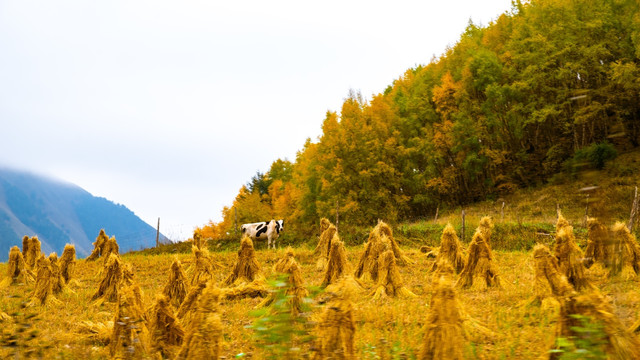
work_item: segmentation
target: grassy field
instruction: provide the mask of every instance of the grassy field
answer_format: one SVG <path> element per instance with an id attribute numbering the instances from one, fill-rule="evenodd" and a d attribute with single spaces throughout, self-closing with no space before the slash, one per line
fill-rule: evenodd
<path id="1" fill-rule="evenodd" d="M 2 345 L 0 357 L 5 359 L 11 352 L 40 354 L 44 358 L 109 358 L 108 346 L 80 332 L 79 324 L 84 321 L 101 322 L 113 321 L 115 306 L 112 302 L 94 306 L 90 300 L 97 288 L 98 274 L 102 261 L 90 262 L 79 260 L 76 269 L 76 280 L 69 285 L 67 290 L 56 297 L 62 302 L 58 305 L 22 307 L 33 291 L 33 285 L 16 285 L 0 290 L 0 310 L 13 315 L 15 322 L 2 322 Z M 458 291 L 458 298 L 465 311 L 496 334 L 490 335 L 470 332 L 464 350 L 467 359 L 534 359 L 546 353 L 554 340 L 555 324 L 557 308 L 524 308 L 517 305 L 533 295 L 533 259 L 529 251 L 495 251 L 494 255 L 504 286 L 502 290 L 475 288 Z M 356 348 L 359 359 L 414 359 L 421 347 L 424 321 L 428 308 L 432 280 L 428 271 L 433 261 L 420 252 L 413 242 L 401 243 L 402 249 L 416 264 L 399 268 L 405 284 L 418 298 L 373 301 L 368 291 L 354 298 L 356 313 Z M 253 330 L 245 328 L 256 319 L 249 314 L 261 299 L 244 299 L 221 304 L 224 336 L 223 353 L 226 359 L 239 357 L 265 358 L 264 350 L 256 346 L 252 338 Z M 190 253 L 152 255 L 140 254 L 124 254 L 121 259 L 133 266 L 136 280 L 144 292 L 144 303 L 150 307 L 167 279 L 171 263 L 175 257 L 180 259 L 187 268 L 193 257 Z M 594 279 L 595 283 L 614 305 L 616 313 L 628 327 L 640 316 L 640 292 L 637 281 Z M 309 246 L 296 249 L 296 258 L 302 267 L 305 285 L 309 287 L 319 286 L 323 276 L 315 270 L 315 259 Z M 235 251 L 212 252 L 215 261 L 223 265 L 224 269 L 216 273 L 215 280 L 219 283 L 228 275 L 236 259 Z M 273 264 L 284 254 L 283 248 L 275 251 L 259 249 L 256 254 L 264 274 L 269 278 Z M 348 259 L 353 269 L 363 250 L 363 245 L 347 248 Z M 323 306 L 314 302 L 312 319 L 316 318 Z M 6 276 L 7 264 L 0 264 L 0 275 Z M 309 356 L 304 344 L 300 358 Z M 5 347 L 11 338 L 17 347 Z M 36 332 L 33 337 L 29 335 L 35 328 Z"/>

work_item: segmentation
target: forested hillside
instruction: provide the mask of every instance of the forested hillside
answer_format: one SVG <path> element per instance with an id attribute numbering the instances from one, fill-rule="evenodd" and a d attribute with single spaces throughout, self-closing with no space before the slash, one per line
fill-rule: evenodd
<path id="1" fill-rule="evenodd" d="M 586 167 L 601 168 L 617 154 L 637 148 L 640 140 L 640 4 L 635 0 L 534 0 L 527 2 L 515 1 L 512 10 L 485 27 L 470 23 L 457 42 L 438 58 L 408 70 L 382 92 L 365 101 L 360 93 L 350 91 L 339 112 L 328 112 L 322 124 L 322 135 L 316 140 L 308 139 L 294 161 L 276 160 L 267 172 L 258 174 L 240 190 L 233 204 L 223 210 L 224 221 L 198 229 L 215 238 L 230 230 L 236 217 L 239 223 L 275 218 L 286 218 L 290 230 L 303 234 L 311 230 L 320 217 L 332 215 L 338 207 L 341 222 L 352 224 L 370 224 L 380 217 L 391 223 L 434 214 L 437 207 L 461 205 L 508 194 L 519 188 L 545 183 L 558 174 L 567 174 Z"/>

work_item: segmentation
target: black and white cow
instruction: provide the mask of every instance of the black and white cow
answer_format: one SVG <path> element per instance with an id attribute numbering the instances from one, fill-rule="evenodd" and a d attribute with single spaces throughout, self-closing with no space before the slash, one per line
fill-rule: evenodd
<path id="1" fill-rule="evenodd" d="M 271 247 L 273 243 L 273 249 L 277 248 L 276 247 L 276 240 L 279 236 L 283 229 L 284 224 L 284 220 L 270 220 L 272 221 L 244 224 L 241 227 L 241 229 L 243 236 L 249 236 L 253 241 L 267 239 L 267 248 Z"/>

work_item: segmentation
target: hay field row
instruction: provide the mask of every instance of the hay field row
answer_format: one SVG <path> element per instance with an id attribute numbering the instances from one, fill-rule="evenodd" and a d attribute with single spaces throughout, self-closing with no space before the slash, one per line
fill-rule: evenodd
<path id="1" fill-rule="evenodd" d="M 466 313 L 490 330 L 467 333 L 468 338 L 464 340 L 464 357 L 471 359 L 533 359 L 545 355 L 554 341 L 558 307 L 525 307 L 517 306 L 534 296 L 534 261 L 531 252 L 507 252 L 495 251 L 494 256 L 495 266 L 501 278 L 502 289 L 472 287 L 457 290 L 459 302 Z M 104 302 L 98 305 L 90 300 L 97 289 L 102 261 L 91 262 L 79 260 L 76 267 L 75 279 L 66 290 L 56 296 L 60 303 L 55 304 L 22 306 L 33 295 L 34 285 L 13 285 L 0 290 L 0 310 L 14 316 L 14 321 L 3 322 L 3 340 L 0 357 L 4 358 L 16 348 L 4 347 L 12 336 L 19 338 L 11 344 L 25 347 L 22 352 L 32 352 L 46 358 L 109 358 L 109 349 L 99 339 L 84 332 L 80 325 L 85 322 L 104 323 L 113 320 L 116 307 L 114 303 Z M 405 255 L 415 263 L 398 268 L 405 285 L 417 297 L 373 299 L 371 295 L 375 284 L 369 281 L 363 284 L 368 289 L 353 299 L 355 314 L 355 351 L 358 359 L 411 359 L 416 357 L 422 346 L 425 320 L 429 307 L 433 277 L 429 272 L 434 260 L 414 248 L 401 247 Z M 266 357 L 264 349 L 254 346 L 253 330 L 245 328 L 256 320 L 249 313 L 263 300 L 257 297 L 237 300 L 226 300 L 220 305 L 223 336 L 221 355 L 228 359 L 238 357 L 262 359 Z M 172 262 L 177 258 L 187 266 L 194 261 L 192 254 L 154 255 L 124 254 L 121 259 L 132 266 L 136 282 L 141 286 L 144 306 L 151 306 L 167 281 Z M 616 314 L 626 327 L 632 325 L 640 312 L 640 293 L 637 280 L 609 279 L 593 277 L 593 282 L 614 306 Z M 322 281 L 322 273 L 316 270 L 316 258 L 310 248 L 297 248 L 294 255 L 301 268 L 304 285 L 309 288 L 319 286 Z M 214 273 L 213 280 L 220 285 L 231 272 L 237 257 L 236 252 L 213 252 L 210 258 L 223 267 Z M 272 267 L 284 254 L 284 250 L 256 250 L 256 258 L 263 274 L 268 277 L 273 274 Z M 362 246 L 346 248 L 348 271 L 353 272 L 364 250 Z M 312 303 L 313 318 L 322 311 L 323 304 Z M 0 264 L 0 273 L 4 277 L 7 272 L 7 264 Z M 308 353 L 303 345 L 300 358 L 309 357 Z M 31 329 L 36 329 L 37 333 L 31 338 Z"/>

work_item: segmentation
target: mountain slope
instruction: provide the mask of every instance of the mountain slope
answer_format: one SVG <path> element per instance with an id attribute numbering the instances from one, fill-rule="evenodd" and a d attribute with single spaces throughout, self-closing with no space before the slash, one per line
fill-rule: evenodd
<path id="1" fill-rule="evenodd" d="M 123 252 L 151 247 L 155 245 L 156 230 L 138 217 L 123 205 L 116 204 L 104 198 L 96 197 L 76 185 L 61 182 L 28 173 L 0 168 L 0 261 L 7 261 L 10 246 L 21 245 L 22 236 L 27 235 L 32 236 L 37 235 L 42 243 L 42 249 L 44 253 L 56 252 L 60 255 L 66 243 L 75 244 L 78 257 L 86 257 L 91 251 L 93 242 L 103 227 L 109 236 L 115 236 Z M 161 236 L 161 241 L 168 241 L 167 237 Z"/>

